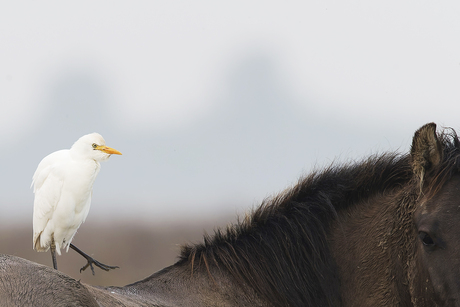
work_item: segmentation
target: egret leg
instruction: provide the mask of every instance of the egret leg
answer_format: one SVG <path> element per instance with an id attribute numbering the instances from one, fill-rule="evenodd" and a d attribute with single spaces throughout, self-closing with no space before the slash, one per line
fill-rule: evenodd
<path id="1" fill-rule="evenodd" d="M 111 266 L 103 264 L 94 259 L 82 251 L 70 242 L 70 248 L 71 248 L 82 256 L 87 260 L 87 264 L 83 267 L 80 269 L 80 273 L 88 268 L 88 266 L 90 267 L 93 275 L 95 275 L 93 264 L 98 267 L 106 271 L 108 271 L 111 269 L 120 268 L 117 266 Z"/>
<path id="2" fill-rule="evenodd" d="M 54 239 L 52 236 L 50 247 L 52 259 L 54 269 L 58 270 L 57 269 L 57 265 L 56 252 L 56 248 Z"/>

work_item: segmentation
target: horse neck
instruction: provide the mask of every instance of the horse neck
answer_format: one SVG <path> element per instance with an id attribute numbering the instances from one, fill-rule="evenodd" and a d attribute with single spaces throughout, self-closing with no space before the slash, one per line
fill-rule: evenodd
<path id="1" fill-rule="evenodd" d="M 331 235 L 330 244 L 332 253 L 338 265 L 339 269 L 342 296 L 346 296 L 345 301 L 368 302 L 363 305 L 381 306 L 392 306 L 400 304 L 410 303 L 410 292 L 407 283 L 410 263 L 413 263 L 414 244 L 408 239 L 412 228 L 411 216 L 415 202 L 414 196 L 409 190 L 395 189 L 376 194 L 349 207 L 338 212 L 338 217 L 331 227 Z M 366 293 L 366 297 L 359 296 Z"/>

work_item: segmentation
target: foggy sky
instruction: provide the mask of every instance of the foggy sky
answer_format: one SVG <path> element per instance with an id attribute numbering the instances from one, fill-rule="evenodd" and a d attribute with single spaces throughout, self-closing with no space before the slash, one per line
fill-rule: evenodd
<path id="1" fill-rule="evenodd" d="M 0 223 L 32 220 L 33 194 L 30 188 L 31 178 L 40 160 L 51 152 L 70 147 L 80 136 L 93 132 L 102 133 L 108 145 L 121 151 L 124 156 L 114 156 L 104 163 L 95 184 L 90 219 L 106 219 L 124 217 L 155 221 L 197 218 L 214 218 L 218 215 L 243 213 L 263 200 L 295 183 L 301 175 L 334 162 L 354 161 L 373 153 L 396 150 L 407 153 L 413 132 L 426 122 L 435 121 L 441 126 L 460 128 L 457 117 L 460 95 L 460 34 L 459 7 L 455 1 L 439 4 L 388 2 L 379 5 L 351 2 L 347 5 L 332 1 L 308 5 L 300 1 L 282 5 L 236 2 L 229 6 L 201 2 L 172 4 L 141 2 L 136 6 L 114 1 L 107 5 L 84 1 L 76 6 L 65 4 L 22 7 L 12 3 L 0 11 L 0 93 Z"/>

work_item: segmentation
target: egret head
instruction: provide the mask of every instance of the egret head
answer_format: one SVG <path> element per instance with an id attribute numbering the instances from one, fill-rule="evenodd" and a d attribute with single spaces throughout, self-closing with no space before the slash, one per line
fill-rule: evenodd
<path id="1" fill-rule="evenodd" d="M 71 152 L 81 157 L 86 158 L 94 159 L 96 161 L 102 161 L 106 160 L 113 154 L 121 155 L 122 154 L 118 151 L 105 145 L 105 141 L 101 135 L 97 133 L 92 133 L 83 136 L 76 141 L 71 148 Z"/>

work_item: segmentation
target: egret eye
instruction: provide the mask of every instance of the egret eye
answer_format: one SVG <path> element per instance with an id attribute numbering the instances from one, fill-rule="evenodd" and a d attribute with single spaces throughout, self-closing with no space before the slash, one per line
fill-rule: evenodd
<path id="1" fill-rule="evenodd" d="M 95 143 L 93 143 L 92 146 L 94 149 L 97 148 L 98 145 Z"/>

